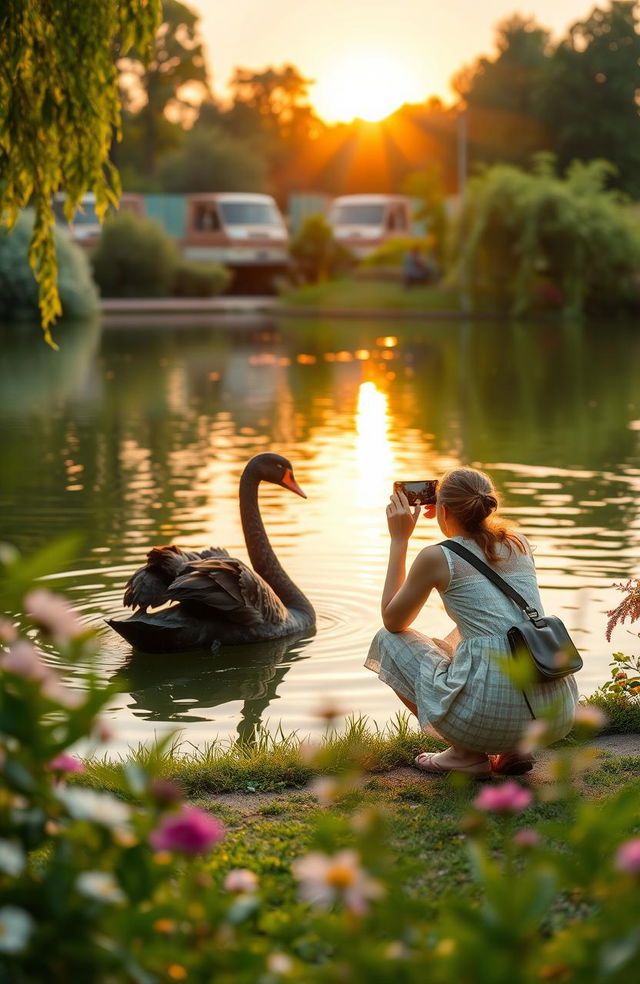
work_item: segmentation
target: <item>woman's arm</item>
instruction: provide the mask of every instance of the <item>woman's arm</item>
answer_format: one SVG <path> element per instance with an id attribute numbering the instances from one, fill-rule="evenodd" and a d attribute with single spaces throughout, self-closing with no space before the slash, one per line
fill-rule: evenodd
<path id="1" fill-rule="evenodd" d="M 448 568 L 441 549 L 435 546 L 426 548 L 417 556 L 405 580 L 405 570 L 408 541 L 415 527 L 420 511 L 419 507 L 412 512 L 404 495 L 392 495 L 387 511 L 387 518 L 391 540 L 388 568 L 381 604 L 381 611 L 384 625 L 390 632 L 399 632 L 409 627 L 425 603 L 432 589 L 446 584 Z M 431 518 L 435 512 L 435 507 L 427 507 L 424 514 Z"/>

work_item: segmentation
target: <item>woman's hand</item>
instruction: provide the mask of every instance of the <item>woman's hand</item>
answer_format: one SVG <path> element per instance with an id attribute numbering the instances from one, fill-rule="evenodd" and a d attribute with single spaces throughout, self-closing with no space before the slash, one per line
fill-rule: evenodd
<path id="1" fill-rule="evenodd" d="M 420 513 L 420 506 L 416 506 L 412 512 L 406 496 L 402 491 L 391 495 L 386 511 L 388 527 L 392 541 L 407 542 L 411 536 L 413 532 Z"/>

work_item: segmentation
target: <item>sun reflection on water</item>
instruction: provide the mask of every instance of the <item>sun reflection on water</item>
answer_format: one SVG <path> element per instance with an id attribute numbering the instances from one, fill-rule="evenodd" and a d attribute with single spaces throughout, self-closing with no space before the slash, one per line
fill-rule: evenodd
<path id="1" fill-rule="evenodd" d="M 358 504 L 364 507 L 378 506 L 386 498 L 391 486 L 394 457 L 389 438 L 389 418 L 388 395 L 377 388 L 373 381 L 365 381 L 360 383 L 356 413 L 356 461 L 358 472 Z"/>

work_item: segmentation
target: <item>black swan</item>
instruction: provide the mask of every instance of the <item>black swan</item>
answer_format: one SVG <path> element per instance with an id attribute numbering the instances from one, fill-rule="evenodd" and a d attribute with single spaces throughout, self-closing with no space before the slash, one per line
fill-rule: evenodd
<path id="1" fill-rule="evenodd" d="M 240 512 L 244 536 L 253 570 L 240 560 L 230 557 L 224 549 L 211 548 L 200 551 L 185 551 L 176 546 L 156 547 L 149 552 L 146 565 L 132 575 L 125 588 L 124 605 L 135 609 L 134 614 L 125 620 L 110 619 L 107 623 L 136 649 L 149 653 L 178 652 L 216 648 L 221 645 L 267 641 L 314 629 L 315 611 L 309 601 L 283 570 L 269 542 L 258 508 L 258 487 L 261 481 L 271 482 L 307 498 L 294 477 L 291 463 L 279 454 L 263 453 L 251 458 L 242 473 L 239 489 Z M 175 603 L 157 611 L 148 612 L 168 602 Z"/>

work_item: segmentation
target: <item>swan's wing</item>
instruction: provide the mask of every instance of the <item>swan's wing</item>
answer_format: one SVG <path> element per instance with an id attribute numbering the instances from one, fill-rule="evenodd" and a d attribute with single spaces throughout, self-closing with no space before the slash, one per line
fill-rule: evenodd
<path id="1" fill-rule="evenodd" d="M 241 561 L 227 556 L 189 563 L 183 573 L 175 579 L 167 590 L 168 598 L 182 602 L 197 602 L 211 610 L 211 616 L 239 624 L 252 625 L 267 623 L 276 624 L 288 617 L 287 609 L 266 581 Z"/>
<path id="2" fill-rule="evenodd" d="M 229 556 L 225 549 L 211 547 L 201 551 L 188 551 L 173 545 L 162 547 L 155 547 L 147 554 L 147 564 L 135 571 L 126 584 L 123 603 L 126 607 L 137 608 L 144 612 L 150 607 L 158 607 L 170 600 L 167 594 L 167 588 L 186 566 L 190 562 L 206 558 L 225 558 Z"/>

